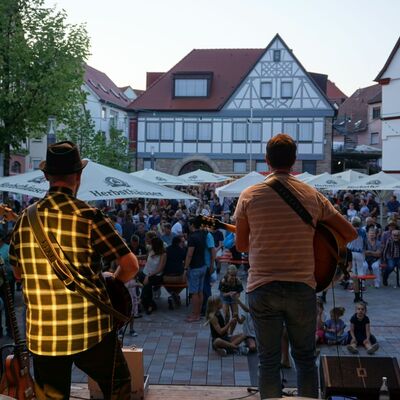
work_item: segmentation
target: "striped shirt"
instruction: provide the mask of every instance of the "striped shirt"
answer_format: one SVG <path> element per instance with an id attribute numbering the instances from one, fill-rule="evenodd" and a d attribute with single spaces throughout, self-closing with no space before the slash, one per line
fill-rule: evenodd
<path id="1" fill-rule="evenodd" d="M 112 322 L 110 316 L 101 311 L 98 307 L 78 294 L 69 291 L 54 273 L 52 268 L 36 243 L 25 212 L 18 220 L 12 234 L 10 249 L 10 261 L 13 267 L 21 269 L 25 302 L 27 307 L 26 324 L 26 332 L 28 347 L 35 354 L 49 356 L 58 356 L 74 354 L 85 350 L 100 342 L 106 334 L 112 330 Z M 68 188 L 55 187 L 50 189 L 46 197 L 38 202 L 38 211 L 46 232 L 51 232 L 65 252 L 60 252 L 57 245 L 55 248 L 65 263 L 71 262 L 78 274 L 78 279 L 86 289 L 106 303 L 110 304 L 101 273 L 102 259 L 110 261 L 129 253 L 129 249 L 123 240 L 116 232 L 111 221 L 98 210 L 75 198 Z"/>
<path id="2" fill-rule="evenodd" d="M 249 262 L 250 266 L 247 287 L 247 291 L 250 292 L 258 287 L 273 281 L 283 281 L 302 282 L 314 288 L 316 284 L 314 276 L 314 251 L 313 247 L 314 229 L 303 221 L 299 216 L 280 196 L 274 189 L 262 182 L 244 190 L 241 194 L 236 208 L 235 215 L 236 220 L 245 219 L 249 226 L 250 231 L 249 244 Z M 314 223 L 325 220 L 331 216 L 338 213 L 328 200 L 321 194 L 313 188 L 287 173 L 275 173 L 274 176 L 294 194 L 312 216 Z"/>

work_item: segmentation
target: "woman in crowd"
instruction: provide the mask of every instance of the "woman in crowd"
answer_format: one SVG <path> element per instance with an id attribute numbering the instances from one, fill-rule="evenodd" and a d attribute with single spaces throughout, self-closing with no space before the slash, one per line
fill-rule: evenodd
<path id="1" fill-rule="evenodd" d="M 147 314 L 151 314 L 157 307 L 153 299 L 153 286 L 159 286 L 162 282 L 162 276 L 166 261 L 166 254 L 163 241 L 157 237 L 153 237 L 151 240 L 147 261 L 143 271 L 140 271 L 138 275 L 138 279 L 143 285 L 141 297 L 142 306 Z"/>

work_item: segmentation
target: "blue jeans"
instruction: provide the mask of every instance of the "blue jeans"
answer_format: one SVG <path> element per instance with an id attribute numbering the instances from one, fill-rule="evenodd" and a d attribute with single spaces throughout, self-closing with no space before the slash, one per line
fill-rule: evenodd
<path id="1" fill-rule="evenodd" d="M 388 258 L 387 261 L 387 265 L 385 269 L 383 271 L 383 275 L 384 281 L 388 282 L 387 281 L 388 277 L 389 277 L 390 273 L 394 271 L 395 267 L 399 268 L 400 266 L 400 258 L 396 257 L 397 258 Z"/>
<path id="2" fill-rule="evenodd" d="M 315 361 L 316 298 L 315 290 L 303 283 L 275 281 L 257 288 L 248 294 L 250 312 L 254 322 L 259 360 L 259 387 L 261 399 L 282 397 L 282 389 L 280 373 L 281 349 L 281 338 L 284 324 L 286 325 L 291 346 L 291 354 L 295 362 L 297 373 L 298 396 L 318 398 L 318 376 Z"/>

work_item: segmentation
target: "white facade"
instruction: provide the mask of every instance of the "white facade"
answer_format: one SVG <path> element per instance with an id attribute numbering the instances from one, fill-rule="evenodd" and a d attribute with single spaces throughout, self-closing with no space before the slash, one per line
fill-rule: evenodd
<path id="1" fill-rule="evenodd" d="M 122 131 L 125 137 L 128 138 L 129 130 L 129 122 L 128 115 L 126 111 L 110 103 L 102 102 L 96 94 L 91 90 L 89 86 L 85 84 L 82 89 L 87 93 L 86 108 L 89 111 L 95 127 L 95 131 L 104 131 L 108 139 L 109 135 L 110 126 L 114 125 L 117 129 Z"/>
<path id="2" fill-rule="evenodd" d="M 382 169 L 385 171 L 400 173 L 400 92 L 400 49 L 398 49 L 386 70 L 380 78 L 380 80 L 390 79 L 389 84 L 382 84 L 382 107 L 381 111 L 382 125 Z"/>

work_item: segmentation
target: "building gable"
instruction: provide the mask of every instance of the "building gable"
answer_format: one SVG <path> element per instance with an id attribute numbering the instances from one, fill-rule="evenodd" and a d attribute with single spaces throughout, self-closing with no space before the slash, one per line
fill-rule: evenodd
<path id="1" fill-rule="evenodd" d="M 244 79 L 224 106 L 225 110 L 246 109 L 300 109 L 326 110 L 333 113 L 333 109 L 326 97 L 300 63 L 278 34 L 276 35 L 258 61 Z"/>

